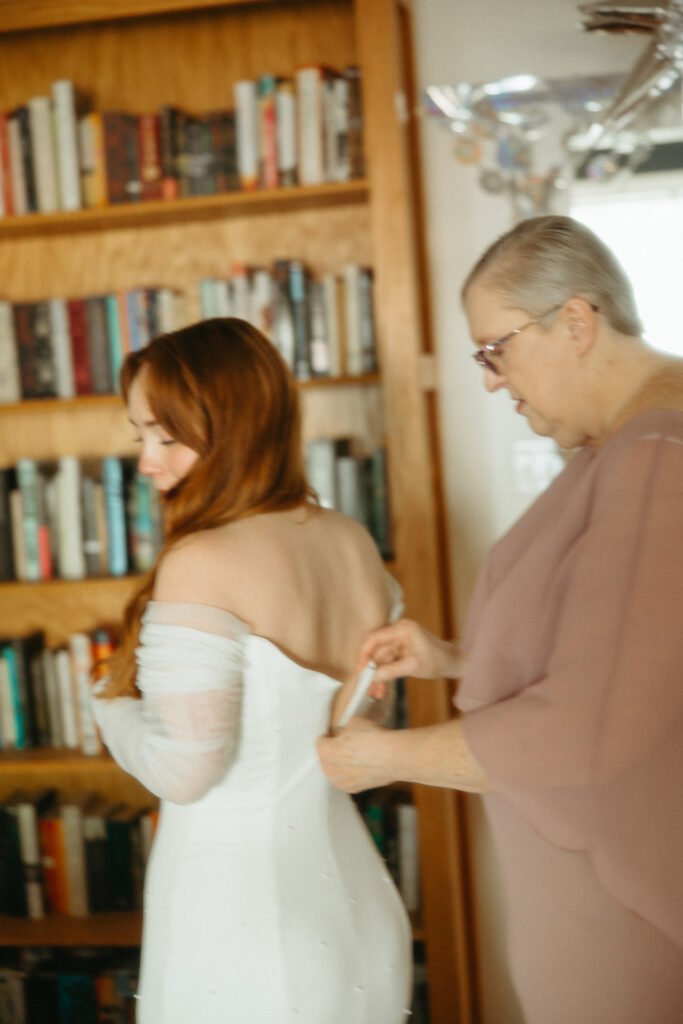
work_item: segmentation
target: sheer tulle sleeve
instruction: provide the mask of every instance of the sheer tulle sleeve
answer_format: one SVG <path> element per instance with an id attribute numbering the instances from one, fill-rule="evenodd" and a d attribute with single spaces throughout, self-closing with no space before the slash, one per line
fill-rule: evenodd
<path id="1" fill-rule="evenodd" d="M 151 601 L 144 615 L 137 656 L 138 669 L 137 682 L 143 698 L 93 699 L 95 715 L 105 743 L 115 760 L 158 797 L 180 804 L 193 802 L 203 796 L 227 772 L 239 739 L 244 652 L 248 628 L 241 621 L 224 610 L 198 604 Z"/>

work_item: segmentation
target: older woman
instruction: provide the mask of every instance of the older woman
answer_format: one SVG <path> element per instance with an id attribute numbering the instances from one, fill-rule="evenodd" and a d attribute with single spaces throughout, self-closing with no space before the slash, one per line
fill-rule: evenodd
<path id="1" fill-rule="evenodd" d="M 644 341 L 629 282 L 611 252 L 585 227 L 567 217 L 547 216 L 525 221 L 495 243 L 477 263 L 463 286 L 463 300 L 487 390 L 506 389 L 533 430 L 576 452 L 558 478 L 492 550 L 477 584 L 461 649 L 404 620 L 369 634 L 361 650 L 361 663 L 371 657 L 378 663 L 377 684 L 402 675 L 461 678 L 457 719 L 429 727 L 389 733 L 356 718 L 338 735 L 318 741 L 325 774 L 340 787 L 353 791 L 398 779 L 483 793 L 506 884 L 510 968 L 528 1024 L 680 1024 L 683 1019 L 683 461 L 683 361 L 654 351 Z"/>

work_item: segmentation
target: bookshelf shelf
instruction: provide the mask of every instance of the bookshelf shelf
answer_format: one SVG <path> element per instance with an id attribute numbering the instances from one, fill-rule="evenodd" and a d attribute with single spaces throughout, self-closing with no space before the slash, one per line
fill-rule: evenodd
<path id="1" fill-rule="evenodd" d="M 45 236 L 109 230 L 164 224 L 180 224 L 208 219 L 250 216 L 262 213 L 289 213 L 304 209 L 309 211 L 334 206 L 365 203 L 368 198 L 368 184 L 362 180 L 306 187 L 296 186 L 284 189 L 241 191 L 169 200 L 134 202 L 53 214 L 33 213 L 20 216 L 0 217 L 0 240 L 15 237 Z"/>
<path id="2" fill-rule="evenodd" d="M 85 22 L 107 21 L 113 19 L 137 18 L 148 15 L 182 12 L 197 6 L 187 0 L 113 0 L 79 0 L 79 4 L 65 3 L 61 0 L 34 0 L 30 4 L 23 0 L 3 0 L 0 9 L 0 32 L 7 32 L 38 28 L 75 25 Z M 256 5 L 266 4 L 273 0 L 202 0 L 201 6 L 205 8 Z"/>
<path id="3" fill-rule="evenodd" d="M 37 946 L 64 947 L 75 946 L 126 947 L 137 947 L 140 943 L 142 927 L 142 916 L 140 912 L 113 912 L 79 917 L 62 914 L 49 915 L 39 921 L 0 915 L 0 947 L 33 947 Z"/>

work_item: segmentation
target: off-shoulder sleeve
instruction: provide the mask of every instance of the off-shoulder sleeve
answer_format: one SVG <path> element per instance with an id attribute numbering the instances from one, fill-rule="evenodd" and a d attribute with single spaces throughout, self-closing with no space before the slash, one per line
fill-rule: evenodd
<path id="1" fill-rule="evenodd" d="M 143 698 L 93 699 L 94 711 L 104 741 L 116 761 L 158 797 L 180 804 L 196 801 L 215 785 L 228 769 L 239 739 L 245 639 L 249 631 L 245 624 L 225 610 L 199 604 L 151 601 L 145 613 L 136 655 L 138 667 L 137 682 Z"/>
<path id="2" fill-rule="evenodd" d="M 575 549 L 545 674 L 515 695 L 464 715 L 466 738 L 500 794 L 512 802 L 546 838 L 564 847 L 588 849 L 607 889 L 683 945 L 683 892 L 679 860 L 683 845 L 683 583 L 683 437 L 654 433 L 619 451 L 600 480 L 589 522 Z"/>

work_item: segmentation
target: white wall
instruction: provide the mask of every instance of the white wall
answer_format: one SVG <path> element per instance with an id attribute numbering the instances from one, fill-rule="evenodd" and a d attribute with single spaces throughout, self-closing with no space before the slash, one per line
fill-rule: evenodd
<path id="1" fill-rule="evenodd" d="M 432 118 L 425 119 L 422 135 L 429 267 L 433 301 L 433 319 L 440 365 L 443 462 L 455 602 L 462 625 L 476 574 L 488 547 L 524 509 L 529 497 L 520 493 L 514 470 L 514 443 L 534 438 L 524 422 L 516 415 L 506 394 L 487 395 L 482 385 L 481 373 L 470 357 L 472 349 L 459 303 L 459 288 L 471 265 L 489 243 L 513 225 L 508 200 L 484 193 L 477 184 L 477 169 L 457 163 L 452 155 L 452 136 Z M 645 44 L 641 38 L 584 33 L 578 26 L 578 8 L 574 0 L 413 0 L 416 39 L 417 79 L 420 86 L 480 82 L 524 72 L 550 77 L 629 70 Z M 476 876 L 476 900 L 483 999 L 483 1024 L 520 1024 L 519 1010 L 505 973 L 497 866 L 477 798 L 472 798 L 472 831 Z"/>

